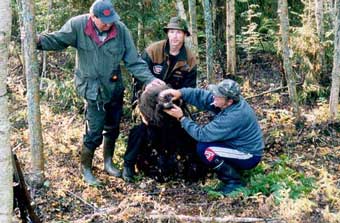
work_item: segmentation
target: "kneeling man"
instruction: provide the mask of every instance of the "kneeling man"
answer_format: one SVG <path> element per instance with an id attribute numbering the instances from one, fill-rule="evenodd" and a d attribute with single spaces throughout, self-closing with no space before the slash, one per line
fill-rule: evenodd
<path id="1" fill-rule="evenodd" d="M 165 109 L 164 111 L 177 119 L 188 134 L 198 141 L 197 150 L 198 154 L 202 161 L 216 172 L 219 179 L 223 183 L 220 189 L 222 193 L 227 194 L 242 186 L 239 171 L 253 168 L 259 163 L 263 154 L 264 144 L 262 134 L 255 112 L 240 94 L 240 88 L 236 81 L 226 79 L 216 85 L 209 85 L 209 90 L 205 90 L 196 88 L 183 88 L 179 90 L 169 89 L 165 90 L 160 93 L 160 97 L 166 97 L 170 94 L 175 101 L 180 98 L 185 102 L 193 105 L 200 109 L 211 111 L 216 114 L 211 122 L 205 125 L 199 125 L 187 117 L 185 117 L 181 108 L 175 105 L 170 109 Z"/>

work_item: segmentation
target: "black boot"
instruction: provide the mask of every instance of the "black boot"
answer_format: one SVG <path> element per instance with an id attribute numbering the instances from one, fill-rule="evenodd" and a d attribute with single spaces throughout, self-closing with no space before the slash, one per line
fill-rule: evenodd
<path id="1" fill-rule="evenodd" d="M 104 158 L 104 169 L 109 175 L 117 177 L 120 177 L 121 175 L 120 171 L 116 168 L 113 165 L 112 159 L 115 147 L 115 141 L 109 138 L 104 136 L 103 154 Z"/>
<path id="2" fill-rule="evenodd" d="M 239 188 L 243 187 L 243 186 L 240 179 L 240 175 L 236 169 L 235 169 L 231 166 L 227 164 L 223 161 L 218 162 L 220 163 L 213 169 L 216 171 L 218 179 L 222 181 L 222 185 L 218 188 L 218 191 L 226 195 L 234 191 Z"/>
<path id="3" fill-rule="evenodd" d="M 94 151 L 91 150 L 84 145 L 83 144 L 81 155 L 81 172 L 83 176 L 86 183 L 93 186 L 99 186 L 100 184 L 100 183 L 93 174 L 92 171 L 92 162 L 94 155 Z"/>
<path id="4" fill-rule="evenodd" d="M 125 181 L 128 182 L 133 182 L 134 174 L 135 176 L 134 166 L 132 166 L 124 165 L 122 176 Z"/>

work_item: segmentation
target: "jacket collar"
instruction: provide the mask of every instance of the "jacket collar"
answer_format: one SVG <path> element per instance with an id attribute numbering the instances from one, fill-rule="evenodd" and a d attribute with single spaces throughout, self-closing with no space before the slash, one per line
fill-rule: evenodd
<path id="1" fill-rule="evenodd" d="M 108 32 L 108 35 L 106 39 L 102 42 L 100 41 L 95 29 L 95 25 L 90 16 L 86 24 L 86 26 L 84 32 L 84 33 L 92 39 L 99 47 L 103 45 L 108 41 L 111 39 L 115 38 L 117 35 L 117 29 L 115 24 L 114 23 Z"/>
<path id="2" fill-rule="evenodd" d="M 187 56 L 186 52 L 185 43 L 183 43 L 183 44 L 178 55 L 178 61 L 185 61 L 187 60 Z M 170 48 L 169 40 L 168 38 L 165 45 L 165 49 L 164 49 L 166 54 L 169 55 L 170 53 L 169 54 Z"/>

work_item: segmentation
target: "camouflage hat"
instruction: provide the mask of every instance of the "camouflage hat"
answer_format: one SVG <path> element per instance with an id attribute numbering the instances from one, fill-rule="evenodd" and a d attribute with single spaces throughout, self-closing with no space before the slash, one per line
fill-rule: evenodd
<path id="1" fill-rule="evenodd" d="M 208 88 L 213 94 L 213 95 L 223 97 L 230 98 L 234 100 L 235 101 L 239 101 L 240 92 L 240 88 L 238 84 L 238 83 L 233 80 L 229 79 L 226 79 L 216 85 L 209 85 Z"/>
<path id="2" fill-rule="evenodd" d="M 166 27 L 163 28 L 164 32 L 166 32 L 167 33 L 169 29 L 172 29 L 181 30 L 185 32 L 187 36 L 189 36 L 191 35 L 188 29 L 188 27 L 187 22 L 179 17 L 172 17 Z"/>

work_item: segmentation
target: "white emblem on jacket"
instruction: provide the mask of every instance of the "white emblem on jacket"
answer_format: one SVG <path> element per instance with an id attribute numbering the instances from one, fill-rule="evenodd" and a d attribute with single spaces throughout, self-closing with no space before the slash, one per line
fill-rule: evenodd
<path id="1" fill-rule="evenodd" d="M 153 65 L 153 72 L 156 74 L 160 74 L 162 70 L 163 66 L 159 65 L 155 65 L 154 67 Z"/>

